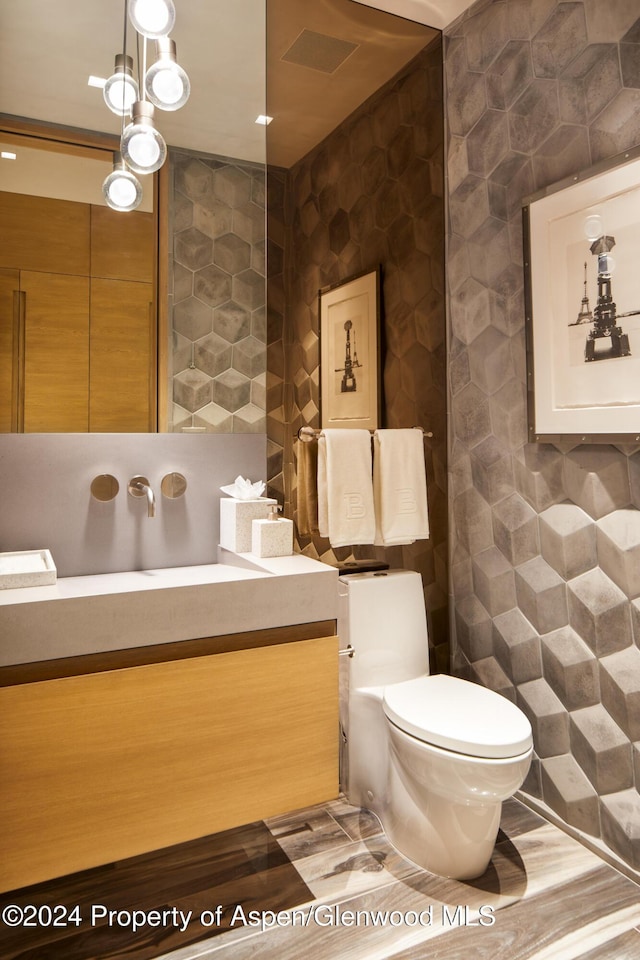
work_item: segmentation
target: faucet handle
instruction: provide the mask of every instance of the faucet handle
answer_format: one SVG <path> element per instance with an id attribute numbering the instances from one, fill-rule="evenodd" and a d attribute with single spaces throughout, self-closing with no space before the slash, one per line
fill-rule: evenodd
<path id="1" fill-rule="evenodd" d="M 109 474 L 103 474 L 95 477 L 91 484 L 91 493 L 94 499 L 103 502 L 108 502 L 114 499 L 119 490 L 119 484 L 116 478 Z"/>
<path id="2" fill-rule="evenodd" d="M 155 517 L 155 500 L 153 492 L 149 482 L 147 478 L 140 475 L 136 475 L 129 480 L 128 489 L 128 493 L 135 498 L 146 498 L 148 505 L 148 517 Z"/>
<path id="3" fill-rule="evenodd" d="M 161 482 L 161 491 L 164 496 L 171 499 L 176 499 L 184 495 L 187 487 L 187 480 L 181 473 L 173 472 L 164 476 Z"/>
<path id="4" fill-rule="evenodd" d="M 148 496 L 145 488 L 150 487 L 149 481 L 145 476 L 137 475 L 132 477 L 128 485 L 128 491 L 130 495 L 139 498 Z"/>

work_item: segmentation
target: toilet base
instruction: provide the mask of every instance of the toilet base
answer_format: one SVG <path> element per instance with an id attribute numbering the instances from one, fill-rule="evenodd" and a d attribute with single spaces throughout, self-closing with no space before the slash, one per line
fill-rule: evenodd
<path id="1" fill-rule="evenodd" d="M 439 875 L 461 880 L 472 879 L 482 875 L 488 867 L 496 841 L 503 802 L 521 786 L 531 763 L 531 751 L 513 758 L 487 759 L 462 756 L 419 741 L 390 724 L 388 728 L 390 749 L 383 808 L 379 815 L 390 840 L 402 854 L 424 869 Z"/>
<path id="2" fill-rule="evenodd" d="M 349 699 L 346 762 L 342 767 L 344 791 L 352 804 L 369 809 L 378 816 L 389 840 L 402 856 L 429 872 L 454 879 L 467 880 L 480 876 L 489 865 L 497 837 L 503 802 L 521 786 L 530 766 L 532 749 L 514 757 L 490 759 L 457 754 L 426 743 L 402 731 L 387 719 L 382 709 L 382 691 L 372 688 L 352 693 Z"/>
<path id="3" fill-rule="evenodd" d="M 437 875 L 459 880 L 473 879 L 482 875 L 488 867 L 494 849 L 501 816 L 502 802 L 480 803 L 459 803 L 433 793 L 421 795 L 422 807 L 418 807 L 393 768 L 391 769 L 389 800 L 385 810 L 379 813 L 386 835 L 398 852 L 421 868 Z"/>

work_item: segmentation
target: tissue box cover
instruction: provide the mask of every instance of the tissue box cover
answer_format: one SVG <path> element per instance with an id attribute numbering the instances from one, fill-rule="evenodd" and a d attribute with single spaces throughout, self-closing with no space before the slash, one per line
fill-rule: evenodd
<path id="1" fill-rule="evenodd" d="M 252 521 L 256 519 L 267 519 L 269 512 L 270 506 L 277 503 L 276 499 L 266 498 L 260 498 L 252 500 L 240 500 L 232 498 L 220 498 L 220 545 L 224 548 L 240 553 L 250 552 L 252 544 Z"/>

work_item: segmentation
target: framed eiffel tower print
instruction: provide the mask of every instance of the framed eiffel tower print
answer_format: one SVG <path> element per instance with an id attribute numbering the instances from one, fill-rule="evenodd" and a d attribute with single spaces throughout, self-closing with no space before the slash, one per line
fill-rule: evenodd
<path id="1" fill-rule="evenodd" d="M 319 290 L 321 426 L 325 428 L 356 427 L 373 430 L 380 426 L 381 389 L 380 385 L 380 268 Z"/>
<path id="2" fill-rule="evenodd" d="M 576 175 L 523 201 L 529 429 L 529 440 L 549 442 L 560 438 L 580 442 L 640 442 L 640 179 L 640 147 L 616 159 Z"/>

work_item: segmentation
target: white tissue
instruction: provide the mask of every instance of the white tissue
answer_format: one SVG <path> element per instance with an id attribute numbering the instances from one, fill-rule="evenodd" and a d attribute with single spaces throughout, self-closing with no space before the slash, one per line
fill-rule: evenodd
<path id="1" fill-rule="evenodd" d="M 253 500 L 261 497 L 265 489 L 266 484 L 262 481 L 252 482 L 250 479 L 237 476 L 233 484 L 220 487 L 221 491 L 234 499 L 243 500 Z"/>

